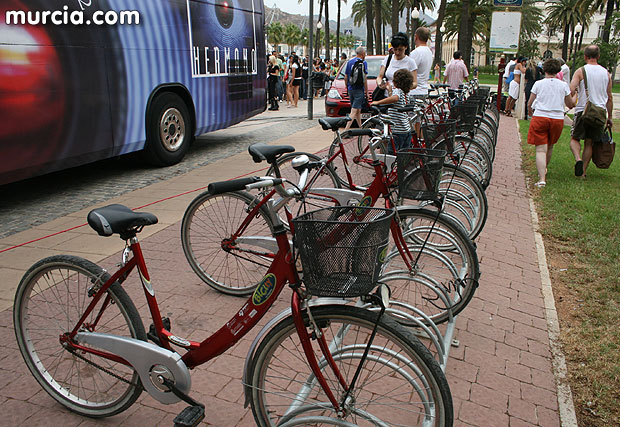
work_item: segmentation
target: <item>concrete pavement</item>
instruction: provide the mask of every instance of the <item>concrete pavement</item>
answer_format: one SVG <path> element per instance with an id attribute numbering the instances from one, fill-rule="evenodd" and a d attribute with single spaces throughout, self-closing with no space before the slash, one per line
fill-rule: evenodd
<path id="1" fill-rule="evenodd" d="M 456 426 L 560 426 L 560 411 L 548 330 L 548 310 L 543 297 L 543 288 L 527 187 L 520 165 L 519 138 L 515 120 L 502 117 L 493 180 L 487 191 L 489 214 L 486 226 L 477 242 L 482 274 L 479 288 L 473 300 L 458 318 L 456 337 L 461 345 L 451 350 L 447 373 L 453 396 Z M 48 255 L 64 253 L 82 256 L 112 270 L 125 243 L 116 237 L 100 238 L 87 226 L 82 226 L 90 207 L 0 240 L 0 329 L 8 338 L 0 349 L 0 373 L 4 378 L 0 399 L 3 410 L 0 425 L 63 425 L 68 426 L 115 425 L 132 426 L 169 425 L 185 405 L 162 406 L 145 393 L 127 412 L 104 420 L 85 419 L 69 412 L 50 398 L 29 374 L 20 356 L 13 336 L 11 310 L 14 290 L 26 269 L 37 260 Z M 183 255 L 180 243 L 180 220 L 187 205 L 208 182 L 231 178 L 254 171 L 263 165 L 254 164 L 247 153 L 243 152 L 192 171 L 123 195 L 97 205 L 120 203 L 154 213 L 159 217 L 159 224 L 146 228 L 140 236 L 162 314 L 172 317 L 172 332 L 196 340 L 206 337 L 229 319 L 242 303 L 239 299 L 222 295 L 204 285 L 191 271 Z M 251 334 L 222 356 L 193 371 L 192 395 L 206 405 L 206 422 L 218 426 L 250 426 L 254 424 L 251 411 L 243 408 L 243 392 L 240 380 L 246 351 L 253 336 Z M 332 135 L 317 126 L 273 142 L 295 145 L 299 151 L 317 152 L 329 144 Z M 148 328 L 147 313 L 138 278 L 132 277 L 125 284 Z M 273 315 L 288 305 L 286 296 L 272 311 Z"/>

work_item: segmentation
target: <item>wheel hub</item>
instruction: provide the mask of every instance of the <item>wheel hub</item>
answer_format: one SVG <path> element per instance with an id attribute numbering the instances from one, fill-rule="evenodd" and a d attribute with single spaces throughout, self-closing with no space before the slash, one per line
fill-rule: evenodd
<path id="1" fill-rule="evenodd" d="M 160 123 L 160 138 L 164 148 L 169 151 L 173 152 L 178 150 L 182 146 L 186 132 L 184 119 L 180 111 L 175 108 L 169 108 L 163 113 Z"/>

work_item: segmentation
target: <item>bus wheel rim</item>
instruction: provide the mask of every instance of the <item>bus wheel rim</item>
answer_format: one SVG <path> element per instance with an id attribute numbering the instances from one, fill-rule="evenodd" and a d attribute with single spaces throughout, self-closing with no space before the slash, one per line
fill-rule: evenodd
<path id="1" fill-rule="evenodd" d="M 185 135 L 185 123 L 181 112 L 175 108 L 169 108 L 163 113 L 160 123 L 160 139 L 165 149 L 172 152 L 177 151 L 182 146 Z"/>

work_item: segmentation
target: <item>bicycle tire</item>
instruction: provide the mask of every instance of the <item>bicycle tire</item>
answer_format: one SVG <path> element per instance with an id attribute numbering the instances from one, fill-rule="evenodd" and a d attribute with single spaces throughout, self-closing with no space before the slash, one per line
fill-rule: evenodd
<path id="1" fill-rule="evenodd" d="M 318 170 L 310 171 L 306 187 L 313 188 L 340 188 L 341 184 L 339 178 L 333 168 L 330 164 L 326 164 L 317 177 Z M 298 183 L 300 175 L 291 165 L 292 160 L 299 155 L 304 155 L 308 156 L 311 162 L 318 162 L 324 159 L 319 156 L 311 153 L 296 152 L 283 155 L 276 161 L 279 168 L 281 177 L 285 178 L 291 182 Z M 326 207 L 333 206 L 333 203 L 324 200 L 323 196 L 315 197 L 310 190 L 306 195 L 303 201 L 297 198 L 289 200 L 288 205 L 290 210 L 295 217 L 303 209 L 311 208 L 312 209 L 320 209 Z M 272 165 L 267 171 L 267 175 L 272 176 L 276 176 Z M 287 218 L 281 214 L 280 218 L 283 223 L 287 225 Z"/>
<path id="2" fill-rule="evenodd" d="M 18 346 L 29 370 L 42 387 L 52 398 L 72 411 L 88 417 L 107 417 L 123 412 L 136 401 L 143 389 L 138 375 L 131 367 L 88 353 L 80 352 L 79 357 L 71 354 L 60 342 L 59 337 L 72 330 L 90 301 L 88 291 L 97 283 L 104 283 L 111 277 L 106 271 L 92 262 L 73 256 L 60 255 L 46 258 L 34 264 L 24 275 L 16 291 L 13 315 Z M 138 312 L 126 292 L 117 281 L 107 291 L 113 304 L 108 304 L 102 314 L 97 307 L 91 314 L 89 328 L 99 332 L 110 333 L 146 341 L 147 337 Z M 97 368 L 96 364 L 130 382 L 128 384 Z M 101 318 L 93 321 L 101 313 Z"/>
<path id="3" fill-rule="evenodd" d="M 398 208 L 396 217 L 410 252 L 415 260 L 419 257 L 419 261 L 408 278 L 409 282 L 404 281 L 406 276 L 401 275 L 402 279 L 391 278 L 386 282 L 386 278 L 394 276 L 394 272 L 407 270 L 402 257 L 396 256 L 394 237 L 391 234 L 388 254 L 379 281 L 385 281 L 390 287 L 392 292 L 392 300 L 400 302 L 399 309 L 407 311 L 415 317 L 419 317 L 411 310 L 407 310 L 405 306 L 411 306 L 421 310 L 436 324 L 442 323 L 461 312 L 469 303 L 474 296 L 480 274 L 479 262 L 476 249 L 466 232 L 459 224 L 443 213 L 438 215 L 437 211 L 418 207 L 408 206 Z M 450 299 L 449 306 L 439 299 L 432 286 L 441 287 L 440 292 L 445 292 Z M 399 323 L 413 327 L 412 321 L 404 317 L 396 316 Z M 420 318 L 423 322 L 428 324 L 427 319 Z"/>
<path id="4" fill-rule="evenodd" d="M 340 136 L 347 159 L 347 164 L 345 165 L 342 154 L 336 156 L 331 163 L 342 188 L 351 188 L 346 172 L 347 170 L 350 172 L 354 186 L 368 187 L 372 182 L 375 171 L 370 159 L 362 159 L 357 161 L 353 160 L 362 153 L 365 147 L 360 145 L 360 141 L 368 137 L 363 136 L 355 137 L 349 136 L 348 132 L 343 132 Z M 330 145 L 328 153 L 328 158 L 332 157 L 340 147 L 337 136 Z"/>
<path id="5" fill-rule="evenodd" d="M 202 281 L 218 291 L 232 296 L 245 296 L 251 294 L 268 269 L 277 248 L 272 251 L 252 245 L 252 242 L 241 243 L 237 238 L 233 239 L 233 235 L 248 216 L 249 212 L 256 204 L 255 197 L 244 191 L 239 191 L 215 195 L 205 192 L 196 197 L 185 210 L 181 226 L 181 241 L 184 254 L 192 269 Z M 244 232 L 242 237 L 271 237 L 273 230 L 273 225 L 266 207 L 261 207 Z"/>
<path id="6" fill-rule="evenodd" d="M 476 239 L 485 226 L 488 214 L 488 202 L 485 191 L 479 181 L 469 173 L 453 165 L 444 164 L 444 173 L 440 187 L 440 193 L 444 194 L 444 213 L 456 220 L 465 230 L 472 241 Z M 469 206 L 468 202 L 474 205 L 474 210 L 466 213 L 472 220 L 471 225 L 467 226 L 459 217 L 459 211 L 454 204 L 461 201 L 461 205 L 465 210 Z M 453 190 L 459 187 L 459 198 L 445 197 L 449 194 L 442 189 L 447 187 L 449 184 Z M 455 196 L 458 192 L 454 191 L 451 193 Z M 462 200 L 461 194 L 466 197 Z"/>
<path id="7" fill-rule="evenodd" d="M 477 140 L 462 136 L 457 136 L 455 140 L 455 146 L 454 153 L 459 154 L 461 163 L 466 163 L 470 162 L 478 166 L 476 167 L 471 167 L 475 170 L 477 169 L 481 171 L 480 173 L 474 176 L 485 189 L 488 186 L 492 179 L 493 167 L 493 161 L 486 148 Z M 467 147 L 463 147 L 463 143 L 467 145 Z"/>
<path id="8" fill-rule="evenodd" d="M 353 399 L 348 400 L 346 416 L 339 417 L 314 379 L 298 337 L 292 316 L 287 317 L 274 326 L 261 342 L 254 355 L 250 368 L 251 404 L 256 423 L 261 426 L 275 426 L 299 415 L 316 425 L 321 418 L 333 418 L 359 425 L 377 425 L 371 417 L 376 417 L 387 425 L 411 425 L 422 424 L 419 419 L 425 417 L 428 425 L 451 426 L 453 422 L 453 407 L 449 386 L 441 369 L 429 351 L 411 332 L 387 316 L 379 317 L 378 313 L 356 307 L 339 305 L 312 307 L 312 318 L 326 336 L 333 357 L 348 386 L 366 346 L 366 339 L 377 323 L 377 332 L 353 393 Z M 344 393 L 331 369 L 322 369 L 323 373 L 336 397 L 340 402 Z M 285 410 L 294 401 L 298 402 L 297 409 L 285 416 Z M 298 390 L 304 384 L 312 389 L 304 396 Z M 303 321 L 308 327 L 311 323 L 306 310 L 303 314 Z M 319 352 L 317 341 L 312 340 L 315 353 Z M 319 354 L 319 365 L 326 366 Z M 376 396 L 383 392 L 392 393 L 386 396 Z M 421 415 L 415 411 L 420 406 Z M 287 378 L 287 371 L 293 376 Z"/>

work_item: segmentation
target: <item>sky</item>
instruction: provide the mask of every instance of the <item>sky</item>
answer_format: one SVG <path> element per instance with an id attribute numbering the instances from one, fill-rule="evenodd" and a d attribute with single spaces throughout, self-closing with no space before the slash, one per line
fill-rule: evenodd
<path id="1" fill-rule="evenodd" d="M 264 0 L 264 4 L 269 7 L 274 7 L 275 3 L 279 9 L 288 13 L 308 15 L 309 11 L 309 0 L 302 0 L 300 4 L 297 0 L 285 0 L 287 1 L 279 0 L 280 1 L 272 0 Z M 347 0 L 346 4 L 342 0 L 341 11 L 342 18 L 346 18 L 350 16 L 352 6 L 355 0 Z M 335 20 L 337 15 L 337 2 L 334 0 L 329 0 L 330 8 L 329 10 L 331 19 Z M 314 14 L 318 16 L 319 8 L 319 0 L 314 0 Z M 437 15 L 433 12 L 427 13 L 431 16 L 435 17 Z"/>
<path id="2" fill-rule="evenodd" d="M 288 13 L 308 15 L 309 11 L 309 0 L 302 0 L 300 4 L 297 0 L 288 0 L 284 1 L 280 0 L 279 1 L 273 0 L 264 0 L 264 4 L 269 7 L 273 7 L 275 3 L 279 9 Z M 355 0 L 347 0 L 346 4 L 342 0 L 341 10 L 341 14 L 343 18 L 349 17 L 351 14 L 351 7 Z M 337 15 L 337 2 L 334 0 L 330 0 L 329 5 L 330 19 L 335 19 Z M 318 16 L 319 8 L 319 0 L 314 0 L 314 14 Z"/>

